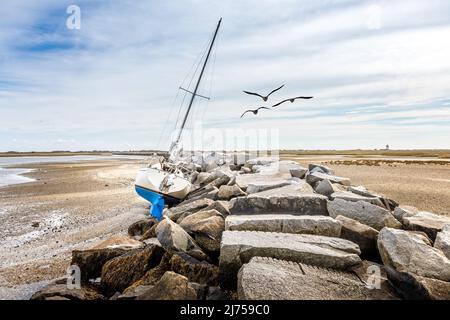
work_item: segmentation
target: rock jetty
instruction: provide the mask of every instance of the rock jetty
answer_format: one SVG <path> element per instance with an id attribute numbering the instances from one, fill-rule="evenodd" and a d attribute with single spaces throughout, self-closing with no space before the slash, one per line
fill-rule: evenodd
<path id="1" fill-rule="evenodd" d="M 81 285 L 68 287 L 66 278 L 58 279 L 34 294 L 31 299 L 44 300 L 143 300 L 154 299 L 169 300 L 178 299 L 201 300 L 256 299 L 349 299 L 356 300 L 379 299 L 450 299 L 450 218 L 403 205 L 360 186 L 353 186 L 348 178 L 336 176 L 332 169 L 320 164 L 310 164 L 307 169 L 292 161 L 283 161 L 269 157 L 240 161 L 235 158 L 212 154 L 194 157 L 193 167 L 197 172 L 191 177 L 196 190 L 177 206 L 165 210 L 161 222 L 149 217 L 131 224 L 128 229 L 128 235 L 116 235 L 88 249 L 73 250 L 71 265 L 79 268 Z"/>

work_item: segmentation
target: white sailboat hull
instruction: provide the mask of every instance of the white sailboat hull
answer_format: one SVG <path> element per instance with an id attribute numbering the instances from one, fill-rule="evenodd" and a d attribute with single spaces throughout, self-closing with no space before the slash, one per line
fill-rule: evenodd
<path id="1" fill-rule="evenodd" d="M 166 172 L 157 168 L 148 167 L 150 168 L 146 168 L 140 169 L 137 174 L 135 185 L 138 194 L 147 199 L 146 195 L 146 191 L 159 194 L 166 198 L 166 202 L 169 203 L 174 202 L 174 204 L 183 200 L 191 190 L 191 183 L 182 176 Z M 164 183 L 165 181 L 169 181 L 169 183 Z"/>

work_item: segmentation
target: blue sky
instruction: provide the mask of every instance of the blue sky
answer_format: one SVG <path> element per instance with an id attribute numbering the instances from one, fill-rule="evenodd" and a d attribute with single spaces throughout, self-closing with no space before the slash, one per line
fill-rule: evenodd
<path id="1" fill-rule="evenodd" d="M 0 2 L 0 151 L 113 149 L 118 150 L 166 148 L 175 122 L 182 93 L 176 96 L 179 85 L 187 85 L 187 75 L 210 37 L 219 17 L 224 17 L 216 48 L 200 92 L 213 98 L 208 102 L 198 100 L 190 125 L 200 120 L 203 127 L 221 130 L 277 130 L 280 148 L 323 149 L 381 148 L 387 144 L 396 149 L 421 148 L 450 148 L 450 2 L 446 0 L 355 1 L 351 0 L 286 1 L 131 1 L 4 0 Z M 242 89 L 266 92 L 285 83 L 272 102 L 295 95 L 314 95 L 314 100 L 285 104 L 277 109 L 239 119 L 243 109 L 263 105 L 253 97 L 243 94 Z M 70 30 L 66 28 L 67 7 L 74 4 L 81 8 L 81 30 Z"/>

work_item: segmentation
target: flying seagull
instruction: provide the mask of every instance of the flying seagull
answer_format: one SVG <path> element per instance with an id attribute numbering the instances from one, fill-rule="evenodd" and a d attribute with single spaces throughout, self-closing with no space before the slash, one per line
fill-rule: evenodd
<path id="1" fill-rule="evenodd" d="M 241 116 L 241 119 L 246 113 L 251 112 L 255 115 L 257 115 L 259 110 L 262 109 L 266 109 L 270 110 L 270 108 L 264 107 L 260 107 L 258 108 L 253 110 L 251 109 L 245 111 Z"/>
<path id="2" fill-rule="evenodd" d="M 269 95 L 264 96 L 260 95 L 260 94 L 247 91 L 244 90 L 243 92 L 250 95 L 253 95 L 261 97 L 264 100 L 262 101 L 267 101 L 269 96 L 275 92 L 279 90 L 285 86 L 283 85 L 281 86 L 276 89 L 275 89 L 268 94 Z"/>
<path id="3" fill-rule="evenodd" d="M 272 107 L 275 107 L 280 105 L 286 102 L 290 101 L 292 104 L 295 100 L 300 99 L 311 99 L 314 97 L 310 96 L 298 96 L 300 97 L 296 97 L 283 100 L 276 104 L 272 105 Z"/>

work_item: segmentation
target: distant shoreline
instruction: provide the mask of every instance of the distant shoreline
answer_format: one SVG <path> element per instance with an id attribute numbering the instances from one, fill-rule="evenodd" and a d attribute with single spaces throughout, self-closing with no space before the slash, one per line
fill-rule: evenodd
<path id="1" fill-rule="evenodd" d="M 450 159 L 450 149 L 421 149 L 399 150 L 371 149 L 327 150 L 279 150 L 279 155 L 283 157 L 302 156 L 331 155 L 356 156 L 362 157 L 373 156 L 379 156 L 390 157 L 394 156 L 399 157 L 434 157 L 444 159 Z M 0 152 L 0 157 L 21 157 L 44 156 L 65 156 L 88 155 L 101 155 L 105 156 L 118 155 L 140 155 L 147 156 L 155 154 L 162 155 L 168 152 L 153 150 L 142 150 L 140 151 L 77 151 L 73 152 L 67 151 L 31 152 L 16 152 L 12 151 L 8 152 Z"/>

